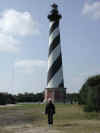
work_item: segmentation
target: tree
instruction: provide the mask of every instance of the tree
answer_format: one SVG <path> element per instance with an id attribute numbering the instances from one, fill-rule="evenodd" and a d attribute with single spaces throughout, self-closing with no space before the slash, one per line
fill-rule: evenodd
<path id="1" fill-rule="evenodd" d="M 82 104 L 87 105 L 85 107 L 85 111 L 96 111 L 96 112 L 100 111 L 100 75 L 94 75 L 96 76 L 89 77 L 85 83 L 83 85 L 80 91 L 80 104 Z"/>
<path id="2" fill-rule="evenodd" d="M 0 93 L 0 105 L 13 104 L 17 103 L 16 102 L 16 100 L 14 96 L 10 94 L 6 93 Z"/>
<path id="3" fill-rule="evenodd" d="M 66 96 L 66 101 L 70 103 L 71 104 L 80 102 L 79 101 L 79 93 L 68 93 Z"/>

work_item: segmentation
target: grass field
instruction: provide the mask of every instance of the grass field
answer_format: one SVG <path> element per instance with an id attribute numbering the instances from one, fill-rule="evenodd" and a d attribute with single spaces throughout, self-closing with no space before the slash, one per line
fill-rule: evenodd
<path id="1" fill-rule="evenodd" d="M 0 107 L 0 133 L 32 133 L 27 131 L 30 129 L 32 130 L 34 127 L 34 129 L 38 127 L 39 128 L 42 130 L 42 128 L 46 128 L 48 127 L 47 122 L 47 116 L 46 116 L 43 114 L 45 106 L 44 104 L 20 104 L 20 105 L 5 107 Z M 100 113 L 93 112 L 91 113 L 86 113 L 82 111 L 82 107 L 77 105 L 57 104 L 56 105 L 56 114 L 54 117 L 54 125 L 53 129 L 59 131 L 59 133 L 100 133 Z M 34 131 L 33 133 L 35 133 Z"/>

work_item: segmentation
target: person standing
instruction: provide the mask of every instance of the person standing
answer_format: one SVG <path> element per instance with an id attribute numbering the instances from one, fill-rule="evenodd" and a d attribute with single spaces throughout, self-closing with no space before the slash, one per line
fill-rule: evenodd
<path id="1" fill-rule="evenodd" d="M 45 114 L 48 115 L 48 123 L 49 127 L 53 126 L 53 116 L 55 113 L 55 106 L 52 102 L 52 99 L 50 98 L 49 97 L 48 102 L 46 105 L 45 110 Z"/>

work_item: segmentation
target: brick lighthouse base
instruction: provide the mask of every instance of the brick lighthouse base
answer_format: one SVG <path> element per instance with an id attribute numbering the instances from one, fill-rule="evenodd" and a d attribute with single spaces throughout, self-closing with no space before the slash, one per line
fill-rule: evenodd
<path id="1" fill-rule="evenodd" d="M 48 99 L 49 98 L 50 98 L 54 101 L 52 102 L 59 103 L 65 103 L 66 99 L 66 88 L 46 88 L 45 90 L 45 94 L 44 98 L 45 96 L 44 101 L 45 103 Z"/>

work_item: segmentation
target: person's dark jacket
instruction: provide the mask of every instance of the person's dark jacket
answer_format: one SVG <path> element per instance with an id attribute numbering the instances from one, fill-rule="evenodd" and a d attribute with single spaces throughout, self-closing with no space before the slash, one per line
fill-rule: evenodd
<path id="1" fill-rule="evenodd" d="M 45 110 L 45 114 L 53 114 L 51 115 L 55 114 L 55 107 L 53 103 L 48 103 L 46 106 Z"/>

